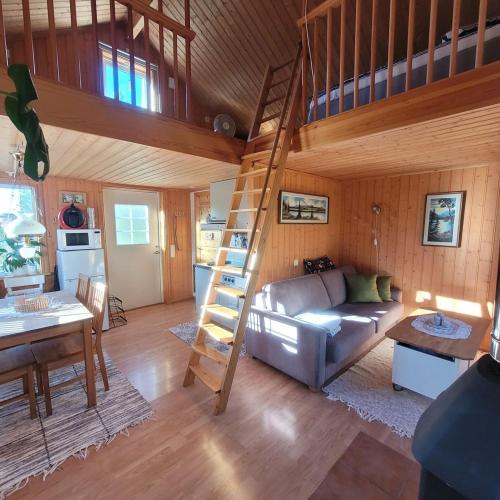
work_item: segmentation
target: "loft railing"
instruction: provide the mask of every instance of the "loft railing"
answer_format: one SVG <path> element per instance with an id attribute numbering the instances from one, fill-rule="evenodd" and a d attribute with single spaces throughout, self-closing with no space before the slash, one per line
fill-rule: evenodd
<path id="1" fill-rule="evenodd" d="M 453 4 L 437 0 L 421 3 L 416 0 L 328 0 L 307 10 L 307 1 L 303 0 L 303 16 L 297 21 L 304 47 L 302 63 L 302 112 L 306 122 L 314 121 L 385 98 L 440 79 L 452 77 L 459 72 L 480 67 L 485 63 L 500 58 L 497 50 L 485 60 L 485 35 L 487 26 L 488 0 L 453 0 Z M 475 47 L 469 48 L 469 61 L 459 60 L 459 44 L 462 28 L 465 24 L 475 34 Z M 446 45 L 447 57 L 438 63 L 436 52 Z M 451 38 L 441 46 L 437 39 L 446 34 Z M 363 94 L 360 93 L 360 81 L 363 81 Z M 500 36 L 495 43 L 500 43 Z"/>
<path id="2" fill-rule="evenodd" d="M 22 0 L 22 17 L 16 9 L 17 5 L 8 0 L 0 0 L 0 66 L 6 66 L 12 63 L 24 63 L 28 65 L 33 75 L 46 78 L 58 83 L 111 98 L 118 102 L 154 111 L 173 118 L 190 121 L 192 116 L 191 75 L 191 43 L 195 35 L 190 28 L 190 1 L 184 0 L 184 24 L 166 15 L 162 1 L 118 0 L 46 0 L 46 10 L 42 2 L 32 2 L 32 9 L 29 0 Z"/>

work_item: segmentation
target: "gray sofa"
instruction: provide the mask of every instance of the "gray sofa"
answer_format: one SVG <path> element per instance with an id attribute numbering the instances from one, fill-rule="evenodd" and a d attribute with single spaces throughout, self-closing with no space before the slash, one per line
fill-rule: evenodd
<path id="1" fill-rule="evenodd" d="M 249 354 L 306 384 L 313 390 L 317 391 L 340 371 L 367 351 L 383 337 L 385 332 L 403 317 L 402 291 L 396 288 L 390 289 L 393 301 L 378 303 L 347 303 L 344 274 L 355 273 L 355 269 L 349 266 L 325 272 L 272 283 L 265 286 L 262 292 L 256 295 L 255 304 L 252 308 L 246 328 L 246 349 Z M 340 316 L 340 329 L 336 334 L 323 320 L 326 316 L 337 322 Z M 322 320 L 316 323 L 309 318 L 307 322 L 296 317 L 305 311 Z"/>

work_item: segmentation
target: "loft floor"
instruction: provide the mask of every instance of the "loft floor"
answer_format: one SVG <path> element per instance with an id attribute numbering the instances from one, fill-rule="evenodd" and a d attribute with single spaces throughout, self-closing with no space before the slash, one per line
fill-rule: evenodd
<path id="1" fill-rule="evenodd" d="M 269 498 L 304 499 L 311 495 L 357 434 L 362 431 L 409 457 L 411 440 L 400 438 L 383 425 L 364 421 L 340 403 L 329 401 L 321 394 L 312 393 L 307 387 L 256 360 L 245 358 L 239 363 L 234 386 L 227 411 L 218 417 L 212 415 L 212 394 L 199 383 L 188 389 L 182 389 L 182 381 L 189 351 L 187 346 L 167 331 L 169 327 L 195 318 L 193 300 L 176 304 L 152 306 L 127 313 L 129 324 L 109 332 L 104 339 L 105 348 L 117 366 L 143 395 L 152 402 L 156 414 L 155 420 L 131 429 L 129 437 L 119 436 L 111 444 L 97 452 L 91 450 L 86 460 L 70 459 L 44 481 L 40 478 L 33 479 L 25 488 L 13 495 L 11 499 L 30 498 L 44 499 L 63 498 L 231 498 L 246 499 Z"/>

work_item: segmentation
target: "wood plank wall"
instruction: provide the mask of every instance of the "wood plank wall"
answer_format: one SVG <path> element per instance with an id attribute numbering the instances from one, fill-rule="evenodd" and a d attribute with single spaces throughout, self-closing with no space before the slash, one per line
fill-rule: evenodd
<path id="1" fill-rule="evenodd" d="M 379 224 L 379 252 L 378 257 L 380 273 L 390 273 L 394 278 L 395 284 L 403 289 L 405 306 L 452 308 L 473 313 L 479 312 L 484 318 L 490 315 L 495 293 L 500 235 L 500 220 L 498 216 L 500 207 L 500 167 L 482 167 L 422 174 L 355 181 L 346 181 L 342 183 L 343 192 L 341 262 L 354 264 L 359 271 L 375 271 L 377 267 L 377 252 L 372 240 L 375 218 L 371 210 L 372 203 L 378 203 L 382 208 Z M 461 248 L 421 246 L 425 197 L 428 192 L 467 191 L 465 206 Z"/>
<path id="2" fill-rule="evenodd" d="M 329 223 L 325 225 L 319 224 L 278 224 L 278 215 L 273 223 L 262 263 L 258 284 L 258 289 L 265 284 L 274 281 L 303 275 L 303 258 L 315 258 L 327 255 L 336 263 L 340 257 L 341 211 L 342 203 L 341 184 L 337 181 L 323 177 L 287 170 L 285 176 L 282 190 L 286 191 L 329 196 Z M 293 265 L 294 259 L 298 259 L 299 263 L 298 268 Z"/>
<path id="3" fill-rule="evenodd" d="M 164 299 L 166 303 L 174 302 L 192 297 L 191 231 L 189 191 L 183 190 L 148 188 L 148 190 L 160 192 L 164 219 L 165 223 L 163 229 L 166 239 L 166 248 L 163 261 L 163 275 Z M 120 187 L 116 184 L 108 184 L 71 178 L 49 176 L 44 182 L 34 183 L 25 178 L 19 179 L 18 183 L 35 186 L 37 194 L 38 205 L 42 213 L 41 222 L 47 227 L 47 233 L 43 240 L 45 245 L 43 261 L 43 270 L 46 275 L 46 291 L 53 290 L 54 282 L 54 270 L 56 255 L 56 231 L 58 227 L 57 216 L 60 210 L 64 205 L 59 202 L 59 191 L 84 192 L 87 197 L 87 205 L 80 208 L 94 207 L 96 215 L 96 226 L 102 229 L 104 238 L 104 223 L 103 188 L 107 186 Z M 176 251 L 176 255 L 171 258 L 168 246 L 173 243 L 174 214 L 178 214 L 177 221 L 177 232 L 180 250 Z M 0 183 L 12 183 L 10 178 L 0 174 Z M 0 282 L 0 297 L 4 296 L 5 290 Z M 132 186 L 120 186 L 127 190 Z"/>

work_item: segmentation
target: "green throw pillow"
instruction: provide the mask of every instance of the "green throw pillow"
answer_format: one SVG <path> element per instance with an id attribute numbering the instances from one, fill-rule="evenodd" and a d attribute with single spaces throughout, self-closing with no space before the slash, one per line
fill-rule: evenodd
<path id="1" fill-rule="evenodd" d="M 392 276 L 378 276 L 376 280 L 378 291 L 380 298 L 384 301 L 392 301 L 391 292 L 391 282 Z"/>
<path id="2" fill-rule="evenodd" d="M 377 287 L 377 275 L 375 274 L 370 275 L 354 274 L 345 275 L 347 287 L 347 292 L 348 302 L 353 303 L 359 303 L 382 302 L 382 300 L 379 295 Z"/>

